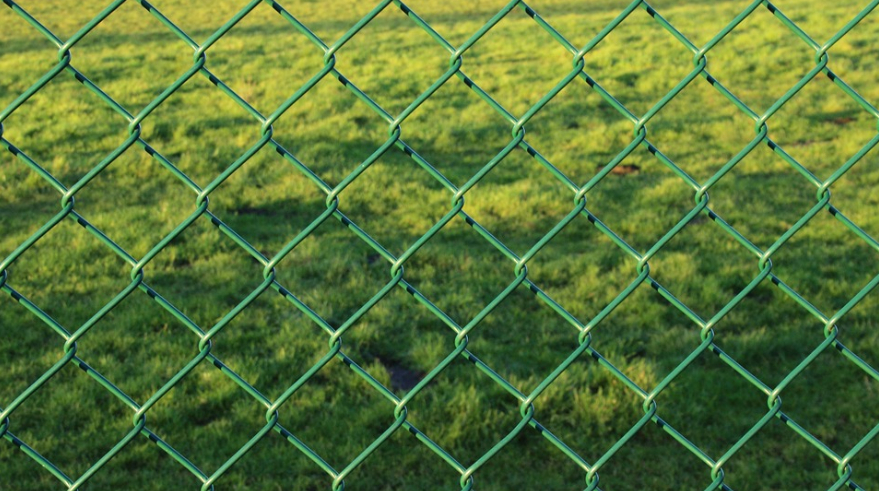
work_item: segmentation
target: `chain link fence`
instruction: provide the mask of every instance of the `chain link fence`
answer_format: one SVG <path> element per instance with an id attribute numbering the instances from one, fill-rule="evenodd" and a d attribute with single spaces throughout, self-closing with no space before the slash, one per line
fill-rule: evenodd
<path id="1" fill-rule="evenodd" d="M 815 40 L 769 1 L 753 1 L 702 47 L 694 44 L 645 1 L 635 0 L 585 46 L 575 46 L 525 2 L 512 0 L 458 47 L 452 44 L 401 0 L 383 0 L 336 41 L 325 42 L 296 17 L 296 8 L 271 0 L 264 2 L 323 52 L 323 67 L 270 114 L 262 114 L 209 70 L 207 63 L 210 48 L 263 2 L 253 0 L 200 45 L 147 0 L 133 0 L 193 51 L 192 66 L 138 113 L 131 113 L 73 66 L 71 51 L 126 0 L 116 0 L 68 39 L 61 39 L 13 0 L 2 2 L 58 48 L 58 62 L 0 113 L 0 141 L 17 159 L 51 185 L 61 197 L 59 212 L 0 262 L 0 288 L 23 307 L 20 316 L 36 316 L 59 336 L 63 357 L 0 410 L 0 436 L 21 451 L 19 459 L 31 458 L 70 490 L 79 489 L 136 438 L 146 438 L 198 479 L 203 490 L 222 488 L 222 477 L 262 439 L 280 436 L 326 473 L 334 491 L 358 479 L 355 470 L 398 431 L 408 432 L 458 473 L 461 490 L 474 489 L 474 475 L 521 432 L 536 431 L 582 469 L 586 491 L 599 489 L 600 470 L 646 425 L 655 424 L 705 465 L 707 490 L 731 489 L 725 482 L 724 465 L 774 419 L 837 464 L 838 476 L 830 489 L 863 489 L 857 482 L 857 456 L 879 432 L 879 423 L 846 452 L 839 454 L 782 411 L 782 393 L 820 354 L 833 348 L 846 360 L 877 381 L 879 372 L 841 342 L 837 323 L 879 283 L 878 275 L 836 312 L 822 312 L 773 273 L 772 255 L 818 214 L 828 212 L 868 246 L 879 251 L 879 243 L 831 204 L 831 187 L 879 142 L 879 133 L 825 180 L 821 180 L 769 138 L 768 121 L 814 77 L 824 76 L 878 121 L 879 111 L 832 71 L 829 60 L 833 47 L 879 4 L 874 0 L 824 43 Z M 3 122 L 56 77 L 73 77 L 128 121 L 126 140 L 69 187 L 3 135 Z M 71 476 L 15 435 L 16 412 L 56 374 L 67 365 L 77 366 L 132 411 L 131 430 L 81 476 Z M 16 289 L 8 268 L 64 219 L 74 220 L 130 266 L 129 284 L 80 327 L 64 327 Z M 141 257 L 134 257 L 77 211 L 75 196 L 128 149 L 138 145 L 197 196 L 192 213 Z M 136 401 L 79 356 L 78 342 L 126 297 L 143 294 L 190 330 L 198 353 L 145 401 Z M 141 124 L 192 77 L 203 77 L 260 122 L 262 131 L 252 146 L 203 188 L 143 139 Z M 265 425 L 217 469 L 201 469 L 149 427 L 150 409 L 201 364 L 213 365 L 265 408 Z M 262 265 L 262 283 L 212 326 L 198 325 L 149 284 L 149 263 L 198 220 L 210 222 Z M 267 257 L 211 212 L 210 195 L 264 147 L 272 148 L 326 195 L 326 209 L 272 257 Z M 328 346 L 319 360 L 274 400 L 269 399 L 215 356 L 213 339 L 238 315 L 247 316 L 249 305 L 272 289 L 326 332 Z M 387 123 L 387 139 L 349 175 L 332 187 L 273 138 L 273 124 L 324 79 L 336 79 Z M 278 419 L 287 402 L 334 358 L 339 358 L 386 400 L 393 422 L 350 462 L 334 466 L 296 436 L 296 428 L 283 428 Z M 284 259 L 323 223 L 335 218 L 389 264 L 389 278 L 384 286 L 345 321 L 332 326 L 277 280 L 276 269 L 284 267 Z M 519 401 L 520 422 L 474 462 L 462 462 L 429 437 L 432 428 L 416 428 L 407 417 L 407 405 L 454 361 L 462 357 Z M 451 330 L 455 348 L 401 398 L 346 355 L 342 342 L 346 332 L 395 288 L 401 288 Z M 398 114 L 391 114 L 336 69 L 336 55 L 381 13 L 395 8 L 448 52 L 448 70 Z M 661 417 L 656 399 L 702 353 L 712 353 L 766 396 L 766 413 L 723 454 L 710 456 Z M 343 213 L 345 190 L 387 152 L 403 152 L 450 193 L 444 216 L 397 257 Z M 769 386 L 716 345 L 713 327 L 761 283 L 772 283 L 825 326 L 819 343 L 778 385 Z M 570 72 L 523 114 L 515 116 L 466 75 L 466 53 L 514 9 L 521 9 L 571 55 Z M 509 123 L 511 130 L 507 146 L 459 187 L 405 142 L 402 124 L 444 84 L 463 84 Z M 405 264 L 452 220 L 462 220 L 512 263 L 512 281 L 467 324 L 460 325 L 406 280 Z M 518 255 L 464 210 L 468 192 L 515 150 L 523 150 L 570 191 L 571 211 L 523 255 Z M 469 334 L 516 289 L 526 289 L 576 330 L 577 347 L 535 387 L 517 387 L 468 350 Z M 585 83 L 633 125 L 632 141 L 585 184 L 577 183 L 546 159 L 524 138 L 527 124 L 568 85 Z M 707 68 L 713 47 L 758 9 L 766 9 L 814 52 L 814 66 L 763 113 L 756 112 L 727 89 Z M 586 73 L 584 58 L 631 14 L 641 9 L 692 53 L 692 70 L 642 116 L 634 113 L 600 85 L 601 73 Z M 598 363 L 643 401 L 643 416 L 596 460 L 589 462 L 539 421 L 540 396 L 573 363 Z M 755 245 L 710 208 L 709 192 L 743 159 L 759 145 L 766 145 L 815 187 L 815 204 L 765 250 Z M 650 261 L 682 228 L 703 215 L 756 258 L 759 273 L 711 318 L 702 318 L 651 276 Z M 692 189 L 695 205 L 644 253 L 634 248 L 589 211 L 590 192 L 639 146 L 644 147 Z M 651 120 L 690 83 L 707 83 L 754 122 L 754 138 L 705 182 L 697 181 L 649 142 L 647 129 Z M 578 319 L 529 278 L 528 263 L 561 231 L 576 221 L 588 221 L 630 258 L 635 274 L 628 286 L 591 319 Z M 592 330 L 637 290 L 648 286 L 693 322 L 692 352 L 654 387 L 640 387 L 600 353 L 601 342 L 593 342 Z"/>

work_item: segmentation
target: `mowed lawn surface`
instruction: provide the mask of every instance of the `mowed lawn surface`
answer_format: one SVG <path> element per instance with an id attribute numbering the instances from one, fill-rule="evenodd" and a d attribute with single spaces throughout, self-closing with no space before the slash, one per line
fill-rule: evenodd
<path id="1" fill-rule="evenodd" d="M 69 188 L 127 138 L 127 122 L 68 73 L 61 74 L 4 121 L 2 136 Z M 75 480 L 132 429 L 132 410 L 70 363 L 10 416 L 10 430 Z M 8 268 L 8 284 L 72 333 L 129 284 L 131 267 L 69 217 L 61 222 Z M 123 5 L 73 48 L 71 64 L 134 115 L 192 66 L 193 51 L 133 0 Z M 77 355 L 141 405 L 198 353 L 198 336 L 138 289 L 77 342 Z M 138 260 L 196 209 L 195 193 L 136 144 L 75 195 L 75 210 Z M 265 408 L 206 360 L 149 410 L 146 425 L 209 476 L 265 425 Z M 204 330 L 214 325 L 263 281 L 262 266 L 204 216 L 165 248 L 145 267 L 143 280 Z M 142 138 L 202 188 L 260 139 L 260 123 L 198 73 L 142 122 Z M 205 67 L 266 116 L 322 69 L 323 52 L 264 3 L 208 50 Z M 209 210 L 269 258 L 326 210 L 326 193 L 267 145 L 211 194 Z M 272 401 L 327 352 L 327 333 L 271 288 L 213 338 L 212 353 Z M 330 74 L 274 123 L 274 139 L 330 186 L 336 186 L 387 139 L 388 124 Z M 339 471 L 394 422 L 394 405 L 335 358 L 281 407 L 279 422 Z M 389 281 L 390 264 L 345 226 L 331 217 L 277 265 L 277 280 L 332 326 L 339 327 Z M 448 69 L 449 53 L 392 4 L 336 53 L 336 69 L 395 117 Z M 521 421 L 517 399 L 461 356 L 408 404 L 408 420 L 468 467 Z M 454 332 L 402 288 L 395 288 L 343 335 L 343 352 L 400 397 L 454 349 Z M 406 154 L 393 147 L 339 195 L 339 210 L 397 257 L 451 210 L 451 193 Z M 511 141 L 511 124 L 455 76 L 402 123 L 401 138 L 456 186 L 463 185 Z M 535 418 L 591 465 L 643 417 L 642 398 L 586 353 L 535 400 Z M 713 459 L 721 458 L 767 411 L 767 397 L 708 350 L 657 397 L 658 415 Z M 404 279 L 463 327 L 515 279 L 515 265 L 458 216 L 405 263 Z M 521 257 L 574 208 L 574 193 L 527 152 L 517 148 L 465 195 L 464 211 Z M 518 118 L 571 71 L 571 55 L 518 7 L 464 54 L 462 72 Z M 469 350 L 527 395 L 577 348 L 577 331 L 522 284 L 469 334 Z M 638 276 L 637 263 L 581 214 L 528 263 L 528 278 L 586 325 Z M 717 345 L 772 388 L 824 340 L 823 324 L 767 279 L 714 327 Z M 699 328 L 646 282 L 592 331 L 592 347 L 648 392 L 701 343 Z M 584 58 L 586 72 L 635 114 L 641 116 L 693 69 L 693 54 L 640 7 Z M 583 185 L 633 140 L 633 125 L 578 77 L 527 124 L 525 140 L 577 185 Z M 760 115 L 815 66 L 814 51 L 762 6 L 707 54 L 710 74 Z M 651 276 L 705 320 L 712 317 L 759 273 L 758 259 L 703 213 L 650 259 Z M 768 137 L 820 179 L 826 179 L 877 134 L 876 120 L 821 73 L 768 121 Z M 694 207 L 694 190 L 642 145 L 587 194 L 587 209 L 642 254 Z M 772 256 L 773 273 L 830 317 L 879 273 L 879 253 L 824 210 Z M 770 246 L 816 203 L 816 186 L 762 143 L 710 190 L 710 208 L 762 250 Z M 699 76 L 647 124 L 649 141 L 697 182 L 703 183 L 755 137 L 754 122 Z M 879 422 L 879 384 L 831 348 L 782 391 L 784 413 L 843 456 Z M 735 490 L 824 490 L 837 480 L 836 464 L 775 418 L 724 465 L 725 483 Z M 600 487 L 606 491 L 704 489 L 711 483 L 710 467 L 650 422 L 600 468 Z M 583 490 L 587 473 L 529 426 L 474 474 L 476 490 Z M 0 407 L 6 407 L 64 355 L 64 339 L 5 292 L 0 300 Z M 460 474 L 402 428 L 345 479 L 347 490 L 457 489 Z M 0 153 L 0 259 L 7 256 L 60 210 L 60 193 L 12 153 Z M 331 488 L 332 477 L 273 431 L 215 483 L 218 490 L 311 490 Z M 0 109 L 8 105 L 57 62 L 57 49 L 11 9 L 0 7 Z M 82 489 L 197 489 L 201 482 L 146 438 L 140 435 Z M 829 51 L 829 67 L 872 104 L 879 104 L 879 16 L 872 14 Z M 879 235 L 879 152 L 872 151 L 831 187 L 833 204 L 868 234 Z M 533 0 L 529 5 L 575 46 L 584 46 L 627 5 L 616 1 Z M 502 1 L 414 0 L 406 4 L 454 46 L 460 46 L 505 5 Z M 705 44 L 747 5 L 747 1 L 651 1 L 651 5 L 698 47 Z M 373 7 L 372 2 L 290 0 L 281 4 L 330 46 Z M 861 1 L 778 0 L 776 5 L 820 45 L 864 8 Z M 151 3 L 200 44 L 243 7 L 242 2 L 157 0 Z M 65 487 L 7 440 L 0 442 L 0 489 L 32 491 Z M 105 7 L 106 1 L 56 2 L 17 2 L 64 41 Z M 839 320 L 840 340 L 873 367 L 879 362 L 875 293 Z M 865 489 L 879 489 L 879 444 L 871 443 L 852 462 L 855 481 Z"/>

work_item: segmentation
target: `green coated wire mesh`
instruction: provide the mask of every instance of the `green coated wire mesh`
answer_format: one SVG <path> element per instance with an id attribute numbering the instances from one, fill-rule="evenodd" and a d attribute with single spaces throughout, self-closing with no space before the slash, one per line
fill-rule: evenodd
<path id="1" fill-rule="evenodd" d="M 474 475 L 521 433 L 535 430 L 582 470 L 584 490 L 598 490 L 601 469 L 647 425 L 656 425 L 705 465 L 707 490 L 732 488 L 725 481 L 724 465 L 774 419 L 815 448 L 816 458 L 830 458 L 839 472 L 830 489 L 863 489 L 857 482 L 857 456 L 879 432 L 879 422 L 847 451 L 839 454 L 782 410 L 782 393 L 822 352 L 833 351 L 877 381 L 879 372 L 841 342 L 837 323 L 879 284 L 878 275 L 835 312 L 822 312 L 773 273 L 772 256 L 816 216 L 827 211 L 869 247 L 879 251 L 879 243 L 831 203 L 831 187 L 879 142 L 879 133 L 823 181 L 771 140 L 767 122 L 815 77 L 824 76 L 878 121 L 879 111 L 832 71 L 828 58 L 834 46 L 879 5 L 879 0 L 874 0 L 823 43 L 816 41 L 769 1 L 754 0 L 703 46 L 695 45 L 646 1 L 635 0 L 583 47 L 573 45 L 525 1 L 512 0 L 458 47 L 452 44 L 401 0 L 383 0 L 336 41 L 323 40 L 298 18 L 295 7 L 272 0 L 252 0 L 201 44 L 146 0 L 130 0 L 163 24 L 169 37 L 176 37 L 193 51 L 192 66 L 138 113 L 132 113 L 74 67 L 71 52 L 126 1 L 115 0 L 68 39 L 60 38 L 14 0 L 2 0 L 9 9 L 58 48 L 56 64 L 0 113 L 0 143 L 23 165 L 39 175 L 61 195 L 60 210 L 0 262 L 0 288 L 22 307 L 20 316 L 36 316 L 60 337 L 64 356 L 0 409 L 0 436 L 21 451 L 14 459 L 32 459 L 70 490 L 79 489 L 135 439 L 147 438 L 200 481 L 202 490 L 222 488 L 222 477 L 261 440 L 280 436 L 328 475 L 327 484 L 337 491 L 358 478 L 355 470 L 396 433 L 409 433 L 461 476 L 448 486 L 474 490 Z M 4 136 L 4 121 L 57 77 L 73 77 L 128 121 L 126 140 L 69 187 Z M 14 434 L 16 414 L 39 391 L 50 390 L 46 383 L 67 365 L 76 366 L 133 412 L 130 431 L 80 476 L 71 476 Z M 130 266 L 127 286 L 75 330 L 62 325 L 16 289 L 10 267 L 64 219 L 74 220 Z M 77 210 L 75 197 L 129 148 L 139 146 L 196 195 L 192 213 L 141 257 L 134 257 Z M 143 294 L 190 330 L 198 353 L 145 400 L 135 400 L 81 358 L 78 342 L 126 297 Z M 203 77 L 261 124 L 261 131 L 249 148 L 202 188 L 143 138 L 141 125 L 192 77 Z M 153 407 L 199 365 L 212 365 L 265 408 L 265 424 L 241 448 L 215 469 L 201 469 L 149 427 L 149 414 Z M 263 3 L 323 52 L 322 67 L 270 114 L 262 114 L 207 68 L 211 47 Z M 214 325 L 199 325 L 150 285 L 149 265 L 169 244 L 197 221 L 208 221 L 261 264 L 261 283 Z M 326 209 L 273 256 L 268 258 L 211 211 L 210 195 L 265 146 L 274 150 L 325 195 Z M 223 363 L 213 350 L 215 337 L 237 316 L 247 316 L 252 302 L 272 289 L 326 332 L 328 346 L 316 363 L 273 400 Z M 387 139 L 336 186 L 332 186 L 273 138 L 273 124 L 324 79 L 336 79 L 387 123 Z M 454 361 L 463 358 L 519 401 L 520 422 L 478 458 L 464 463 L 430 438 L 431 428 L 416 428 L 408 418 L 407 405 Z M 290 399 L 334 358 L 340 359 L 387 401 L 392 422 L 349 463 L 331 463 L 296 435 L 298 429 L 282 427 L 278 420 Z M 342 342 L 346 332 L 397 287 L 451 330 L 455 348 L 401 398 L 346 355 Z M 293 294 L 295 287 L 280 284 L 275 270 L 284 267 L 284 259 L 329 219 L 337 219 L 390 266 L 387 283 L 344 322 L 330 323 Z M 448 69 L 398 114 L 390 113 L 345 76 L 336 66 L 336 55 L 384 10 L 406 17 L 448 52 Z M 721 455 L 709 455 L 662 418 L 656 400 L 663 391 L 703 353 L 712 353 L 767 397 L 763 416 Z M 402 152 L 448 192 L 450 198 L 441 219 L 397 257 L 343 213 L 346 189 L 387 152 Z M 776 386 L 769 386 L 716 345 L 713 327 L 762 283 L 772 283 L 824 326 L 821 341 Z M 402 124 L 444 85 L 462 83 L 511 125 L 508 144 L 459 187 L 406 143 Z M 570 71 L 522 115 L 513 114 L 466 74 L 465 54 L 516 8 L 521 10 L 571 55 Z M 507 287 L 463 326 L 407 281 L 404 266 L 451 221 L 463 221 L 512 263 L 512 277 Z M 527 290 L 577 331 L 576 348 L 535 387 L 521 387 L 501 376 L 468 349 L 468 336 L 503 301 L 519 289 Z M 466 212 L 467 193 L 511 153 L 523 150 L 570 191 L 570 212 L 520 256 Z M 709 192 L 756 147 L 766 145 L 816 187 L 814 205 L 766 249 L 759 248 L 710 208 Z M 597 363 L 643 401 L 643 416 L 596 460 L 587 461 L 539 421 L 540 396 L 574 363 Z M 630 143 L 585 183 L 576 182 L 543 156 L 524 138 L 527 124 L 569 84 L 587 84 L 635 128 Z M 586 73 L 584 58 L 631 14 L 641 9 L 692 54 L 692 70 L 642 116 L 633 112 L 600 84 L 601 73 Z M 713 50 L 730 32 L 759 9 L 766 9 L 814 53 L 814 66 L 763 113 L 758 113 L 729 91 L 707 68 Z M 760 272 L 710 318 L 702 318 L 651 276 L 650 260 L 688 224 L 704 216 L 756 258 Z M 578 319 L 528 277 L 528 264 L 544 247 L 574 221 L 591 224 L 630 258 L 635 273 L 627 287 L 591 319 Z M 671 228 L 642 252 L 629 244 L 590 211 L 590 192 L 638 147 L 643 147 L 692 189 L 695 205 Z M 648 140 L 648 123 L 689 85 L 706 82 L 754 123 L 754 138 L 704 182 L 694 179 Z M 639 289 L 651 288 L 695 324 L 691 353 L 653 387 L 641 387 L 600 353 L 601 341 L 593 342 L 592 330 Z M 0 484 L 7 464 L 1 462 Z"/>

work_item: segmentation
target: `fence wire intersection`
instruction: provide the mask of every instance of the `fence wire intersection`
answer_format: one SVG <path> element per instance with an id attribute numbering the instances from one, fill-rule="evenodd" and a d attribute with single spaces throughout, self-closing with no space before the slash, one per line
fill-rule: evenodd
<path id="1" fill-rule="evenodd" d="M 78 489 L 140 434 L 150 440 L 198 479 L 202 490 L 209 490 L 238 461 L 273 430 L 329 475 L 333 491 L 342 490 L 350 474 L 401 427 L 457 471 L 461 490 L 474 489 L 474 474 L 528 426 L 536 430 L 584 471 L 585 491 L 599 490 L 599 470 L 650 421 L 709 467 L 707 490 L 726 489 L 723 466 L 774 418 L 837 464 L 837 479 L 829 489 L 862 489 L 854 480 L 854 458 L 879 432 L 879 423 L 843 454 L 837 453 L 782 411 L 782 391 L 830 346 L 876 381 L 879 372 L 840 342 L 837 323 L 879 284 L 878 274 L 840 309 L 828 316 L 773 274 L 772 255 L 819 213 L 827 211 L 872 248 L 879 251 L 879 243 L 832 204 L 830 188 L 879 142 L 879 133 L 823 182 L 770 138 L 768 124 L 772 117 L 813 78 L 823 74 L 879 122 L 879 111 L 832 71 L 828 63 L 831 48 L 879 5 L 879 0 L 874 0 L 822 45 L 815 41 L 769 1 L 755 0 L 701 48 L 694 44 L 645 1 L 635 0 L 584 47 L 577 48 L 524 1 L 512 0 L 458 48 L 453 45 L 400 0 L 384 0 L 331 45 L 323 41 L 276 0 L 253 0 L 200 45 L 146 0 L 134 0 L 193 51 L 193 65 L 139 112 L 131 113 L 72 65 L 72 52 L 76 45 L 127 0 L 116 0 L 67 40 L 60 39 L 13 0 L 2 2 L 58 48 L 58 63 L 0 113 L 0 143 L 22 163 L 38 174 L 61 194 L 60 211 L 0 263 L 0 288 L 61 336 L 63 350 L 57 362 L 0 411 L 0 434 L 72 490 Z M 62 72 L 69 74 L 127 121 L 128 137 L 69 188 L 3 136 L 3 121 Z M 132 429 L 82 475 L 73 478 L 11 432 L 14 412 L 66 365 L 77 366 L 133 411 Z M 10 282 L 9 267 L 66 217 L 75 221 L 131 267 L 129 284 L 77 329 L 66 328 L 16 290 Z M 75 195 L 125 152 L 136 144 L 197 195 L 193 212 L 138 260 L 76 211 Z M 138 289 L 194 333 L 198 353 L 147 400 L 138 403 L 78 356 L 78 343 L 105 315 Z M 264 426 L 214 472 L 205 472 L 147 426 L 149 410 L 195 368 L 206 360 L 266 408 Z M 251 115 L 261 125 L 254 144 L 203 188 L 142 138 L 141 123 L 196 74 L 202 76 Z M 207 68 L 208 49 L 263 2 L 323 52 L 323 67 L 270 114 L 264 116 Z M 261 265 L 260 284 L 212 327 L 200 326 L 147 283 L 149 263 L 197 220 L 207 219 Z M 326 209 L 272 257 L 266 257 L 210 210 L 209 196 L 263 147 L 270 147 L 326 194 Z M 269 399 L 212 353 L 213 338 L 267 290 L 272 289 L 319 326 L 328 336 L 327 352 L 275 400 Z M 388 139 L 337 185 L 327 183 L 274 139 L 273 124 L 323 79 L 335 78 L 388 124 Z M 278 422 L 281 410 L 297 391 L 334 358 L 338 358 L 394 406 L 389 426 L 353 460 L 341 467 L 332 465 Z M 342 335 L 394 288 L 402 288 L 454 333 L 454 349 L 401 399 L 342 351 Z M 333 216 L 390 264 L 389 281 L 350 317 L 338 326 L 331 325 L 277 280 L 276 269 L 290 252 Z M 521 420 L 479 458 L 467 466 L 409 422 L 407 404 L 460 356 L 518 400 Z M 449 68 L 397 116 L 389 113 L 336 68 L 336 55 L 377 16 L 393 5 L 449 53 Z M 659 415 L 657 396 L 704 352 L 711 352 L 768 398 L 766 413 L 721 456 L 711 457 Z M 341 211 L 345 189 L 389 151 L 401 151 L 452 194 L 447 213 L 397 257 Z M 511 138 L 501 151 L 459 188 L 403 140 L 402 123 L 453 77 L 465 85 L 511 125 Z M 513 115 L 465 73 L 464 54 L 517 7 L 572 55 L 572 70 L 520 117 Z M 404 265 L 450 221 L 460 219 L 513 263 L 512 281 L 470 321 L 462 326 L 405 280 Z M 823 324 L 813 350 L 775 387 L 765 384 L 716 344 L 713 328 L 755 288 L 767 279 Z M 573 363 L 591 359 L 616 377 L 643 400 L 643 415 L 619 440 L 594 461 L 588 461 L 537 420 L 539 396 Z M 518 388 L 468 350 L 469 335 L 502 301 L 522 286 L 576 329 L 578 347 L 534 388 Z M 512 152 L 524 150 L 573 194 L 571 211 L 520 257 L 464 210 L 467 193 Z M 530 120 L 569 84 L 584 82 L 633 125 L 633 140 L 584 185 L 578 185 L 525 141 L 525 129 Z M 815 66 L 762 114 L 747 106 L 708 71 L 708 54 L 737 26 L 762 6 L 813 51 Z M 709 191 L 757 146 L 765 144 L 816 188 L 816 203 L 766 250 L 760 249 L 709 207 Z M 693 54 L 693 69 L 643 115 L 636 115 L 600 85 L 600 74 L 587 74 L 584 59 L 607 35 L 640 8 Z M 528 263 L 563 229 L 584 219 L 612 240 L 634 262 L 634 279 L 601 312 L 583 323 L 528 278 Z M 755 137 L 704 183 L 699 183 L 647 139 L 648 122 L 699 76 L 755 122 Z M 703 319 L 651 276 L 649 261 L 686 225 L 702 214 L 757 258 L 757 275 L 711 318 Z M 592 330 L 642 285 L 649 287 L 688 317 L 699 330 L 692 351 L 653 388 L 641 388 L 594 348 Z M 589 192 L 638 147 L 643 147 L 693 189 L 695 206 L 645 252 L 636 250 L 591 212 L 587 205 Z"/>

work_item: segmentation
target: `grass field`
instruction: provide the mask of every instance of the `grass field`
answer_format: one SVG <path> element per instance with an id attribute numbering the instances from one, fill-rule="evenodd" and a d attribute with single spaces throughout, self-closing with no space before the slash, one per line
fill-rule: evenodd
<path id="1" fill-rule="evenodd" d="M 68 73 L 62 73 L 3 121 L 3 137 L 69 188 L 126 139 L 128 122 Z M 75 480 L 132 429 L 132 410 L 71 362 L 11 414 L 9 430 Z M 68 217 L 9 266 L 7 284 L 73 333 L 131 282 L 131 265 Z M 192 50 L 135 1 L 125 3 L 73 48 L 71 65 L 134 115 L 193 65 Z M 76 194 L 75 210 L 137 260 L 196 210 L 195 193 L 136 143 Z M 198 336 L 138 289 L 79 339 L 77 355 L 141 405 L 198 353 Z M 205 360 L 148 411 L 147 426 L 209 476 L 265 425 L 265 407 Z M 199 73 L 143 120 L 142 139 L 203 188 L 260 139 L 260 123 Z M 206 331 L 263 282 L 262 266 L 203 215 L 146 265 L 143 280 Z M 260 5 L 208 50 L 205 67 L 265 116 L 271 113 L 323 67 L 323 52 L 267 4 Z M 326 194 L 269 144 L 211 193 L 209 210 L 269 259 L 326 210 Z M 270 288 L 213 338 L 212 354 L 273 401 L 327 352 L 327 332 Z M 339 472 L 394 422 L 393 405 L 336 357 L 280 408 L 279 422 Z M 330 186 L 336 186 L 388 138 L 388 123 L 330 74 L 274 123 L 274 139 Z M 390 263 L 338 220 L 330 218 L 277 265 L 277 281 L 333 327 L 340 327 L 388 282 Z M 395 288 L 344 333 L 342 351 L 400 398 L 455 349 L 454 332 L 403 288 Z M 336 69 L 392 115 L 399 114 L 449 68 L 449 53 L 392 4 L 336 53 Z M 518 400 L 461 356 L 408 404 L 408 420 L 467 467 L 521 422 Z M 451 210 L 451 192 L 395 146 L 339 194 L 339 210 L 397 257 Z M 454 76 L 403 122 L 400 138 L 456 186 L 462 186 L 511 141 L 511 123 Z M 767 397 L 708 350 L 657 397 L 657 415 L 716 460 L 767 413 Z M 405 263 L 404 279 L 463 327 L 515 279 L 514 263 L 457 216 Z M 643 416 L 642 398 L 585 353 L 535 401 L 536 419 L 592 465 Z M 522 148 L 517 148 L 465 195 L 464 211 L 521 257 L 573 209 L 574 192 Z M 577 348 L 578 331 L 522 284 L 470 333 L 468 350 L 527 395 Z M 464 54 L 462 72 L 518 118 L 571 71 L 571 54 L 518 7 Z M 716 345 L 773 388 L 824 340 L 823 324 L 767 278 L 714 327 Z M 528 278 L 585 325 L 638 277 L 637 262 L 581 214 L 528 263 Z M 701 343 L 699 328 L 646 282 L 592 330 L 592 347 L 648 393 Z M 642 255 L 694 207 L 694 190 L 642 144 L 586 194 L 588 210 Z M 635 115 L 643 115 L 693 69 L 693 54 L 640 7 L 584 58 L 586 72 Z M 580 187 L 633 141 L 633 125 L 579 77 L 527 123 L 525 141 Z M 816 187 L 767 144 L 760 144 L 710 190 L 710 209 L 765 251 L 816 204 Z M 821 73 L 768 120 L 768 138 L 823 181 L 877 135 L 876 119 Z M 759 273 L 758 259 L 705 214 L 696 217 L 650 260 L 650 275 L 703 319 L 710 319 Z M 699 76 L 647 123 L 649 141 L 698 183 L 704 183 L 755 137 L 754 121 Z M 774 274 L 829 317 L 879 274 L 878 251 L 823 210 L 772 256 Z M 709 73 L 759 115 L 815 66 L 814 51 L 762 6 L 707 54 Z M 830 348 L 784 389 L 782 411 L 842 457 L 879 423 L 879 382 Z M 775 417 L 722 467 L 731 490 L 825 490 L 837 480 L 836 464 Z M 703 490 L 711 484 L 710 467 L 650 422 L 599 469 L 602 490 Z M 587 473 L 529 426 L 474 474 L 475 490 L 580 490 Z M 0 407 L 5 407 L 64 356 L 64 339 L 9 295 L 0 295 Z M 345 490 L 458 489 L 459 473 L 402 428 L 346 478 Z M 0 153 L 0 259 L 5 257 L 59 212 L 60 193 L 12 152 Z M 332 488 L 331 476 L 273 431 L 216 482 L 217 490 L 311 490 Z M 0 10 L 0 109 L 5 108 L 58 61 L 57 48 L 5 4 Z M 147 438 L 140 435 L 86 483 L 83 489 L 198 489 L 200 481 Z M 879 102 L 879 15 L 872 14 L 829 50 L 829 67 L 874 106 Z M 879 152 L 873 150 L 832 186 L 832 204 L 871 236 L 879 235 Z M 528 4 L 577 48 L 585 45 L 626 7 L 625 1 L 532 0 Z M 505 5 L 503 1 L 414 0 L 405 3 L 454 46 L 460 46 Z M 656 0 L 649 4 L 697 46 L 703 46 L 748 4 L 740 1 Z M 373 2 L 292 0 L 281 4 L 329 46 L 369 11 Z M 863 9 L 865 1 L 777 0 L 779 9 L 821 45 Z M 241 2 L 154 0 L 153 5 L 200 44 L 242 8 Z M 870 294 L 839 321 L 840 341 L 873 367 L 879 363 L 876 294 Z M 64 41 L 109 2 L 19 1 L 19 5 Z M 6 439 L 0 443 L 0 490 L 67 489 Z M 879 444 L 871 443 L 852 460 L 853 480 L 865 490 L 879 489 Z"/>

